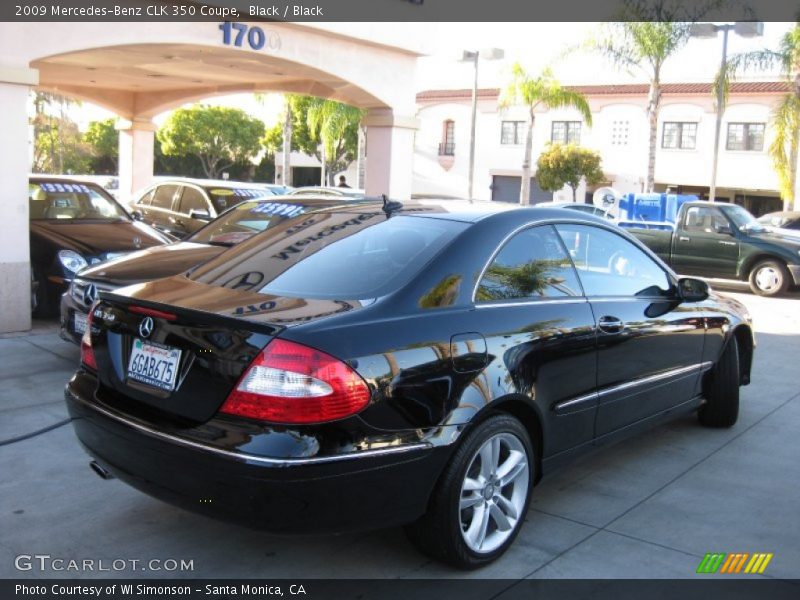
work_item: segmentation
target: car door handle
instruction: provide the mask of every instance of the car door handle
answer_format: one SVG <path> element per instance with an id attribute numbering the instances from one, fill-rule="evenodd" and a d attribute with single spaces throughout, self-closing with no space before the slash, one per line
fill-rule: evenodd
<path id="1" fill-rule="evenodd" d="M 678 241 L 687 242 L 691 241 L 690 237 L 680 236 Z"/>
<path id="2" fill-rule="evenodd" d="M 719 241 L 718 243 L 722 245 L 731 246 L 736 246 L 736 242 L 728 241 Z"/>
<path id="3" fill-rule="evenodd" d="M 599 329 L 606 333 L 619 333 L 623 331 L 625 326 L 621 319 L 611 316 L 602 316 L 598 321 L 598 325 Z"/>

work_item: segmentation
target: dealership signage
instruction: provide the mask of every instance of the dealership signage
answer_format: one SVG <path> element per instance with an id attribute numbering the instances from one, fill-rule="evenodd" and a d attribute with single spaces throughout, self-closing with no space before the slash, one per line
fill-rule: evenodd
<path id="1" fill-rule="evenodd" d="M 238 48 L 247 47 L 255 51 L 266 50 L 276 51 L 280 49 L 281 45 L 281 39 L 278 33 L 274 31 L 265 30 L 258 26 L 252 26 L 245 23 L 237 22 L 224 22 L 219 25 L 219 28 L 222 33 L 222 43 L 225 45 L 231 45 Z"/>

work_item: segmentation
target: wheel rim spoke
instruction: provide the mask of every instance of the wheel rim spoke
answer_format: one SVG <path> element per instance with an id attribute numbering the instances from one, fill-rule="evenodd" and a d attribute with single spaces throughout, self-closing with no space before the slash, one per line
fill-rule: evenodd
<path id="1" fill-rule="evenodd" d="M 519 517 L 517 510 L 513 503 L 503 495 L 497 495 L 496 501 L 499 507 L 506 515 L 510 519 L 517 520 Z"/>
<path id="2" fill-rule="evenodd" d="M 494 442 L 497 441 L 498 453 L 499 456 L 499 441 L 493 438 L 483 445 L 480 450 L 480 460 L 481 458 L 480 472 L 481 476 L 486 479 L 490 479 L 495 472 L 497 464 L 495 460 L 495 455 Z"/>
<path id="3" fill-rule="evenodd" d="M 462 486 L 462 492 L 465 492 L 481 490 L 485 484 L 481 479 L 477 479 L 466 477 Z"/>
<path id="4" fill-rule="evenodd" d="M 498 486 L 502 488 L 508 485 L 514 481 L 520 474 L 526 470 L 527 466 L 526 461 L 521 461 L 513 467 L 509 473 L 499 480 Z"/>
<path id="5" fill-rule="evenodd" d="M 478 504 L 475 509 L 472 520 L 469 527 L 465 533 L 465 538 L 469 541 L 473 548 L 480 549 L 485 539 L 489 517 L 489 513 L 484 504 Z"/>
<path id="6" fill-rule="evenodd" d="M 512 522 L 508 518 L 498 504 L 492 502 L 489 506 L 489 513 L 497 526 L 497 530 L 503 532 L 511 530 L 513 526 Z"/>
<path id="7" fill-rule="evenodd" d="M 497 478 L 502 481 L 502 480 L 510 475 L 513 471 L 519 467 L 521 462 L 524 461 L 524 454 L 521 452 L 512 450 L 502 465 L 499 466 L 496 473 Z M 517 474 L 520 472 L 517 469 Z"/>
<path id="8" fill-rule="evenodd" d="M 471 495 L 466 497 L 462 497 L 460 503 L 460 510 L 464 510 L 468 508 L 472 507 L 484 501 L 483 497 L 477 492 Z"/>

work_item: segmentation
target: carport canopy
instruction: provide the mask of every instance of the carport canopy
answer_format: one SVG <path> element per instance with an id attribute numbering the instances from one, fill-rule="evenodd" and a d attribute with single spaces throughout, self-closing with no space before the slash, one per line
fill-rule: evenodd
<path id="1" fill-rule="evenodd" d="M 0 237 L 0 333 L 30 329 L 30 276 L 28 226 L 27 177 L 30 166 L 30 138 L 27 113 L 28 92 L 39 88 L 87 101 L 116 113 L 120 117 L 119 192 L 128 196 L 152 181 L 155 133 L 153 116 L 186 103 L 218 95 L 245 92 L 290 92 L 333 99 L 365 109 L 366 144 L 369 150 L 365 168 L 366 191 L 370 194 L 386 194 L 399 199 L 410 197 L 412 175 L 413 133 L 416 128 L 414 78 L 418 52 L 308 26 L 288 23 L 251 23 L 174 22 L 168 23 L 24 23 L 4 26 L 0 42 L 0 127 L 4 134 L 0 152 L 0 179 L 4 184 L 4 235 Z"/>

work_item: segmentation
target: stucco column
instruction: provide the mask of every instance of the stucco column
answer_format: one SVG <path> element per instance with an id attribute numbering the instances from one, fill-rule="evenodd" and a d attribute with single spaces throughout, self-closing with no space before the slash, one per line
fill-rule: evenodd
<path id="1" fill-rule="evenodd" d="M 31 326 L 31 288 L 28 202 L 28 175 L 30 167 L 29 130 L 27 107 L 30 86 L 38 84 L 38 71 L 27 68 L 14 68 L 0 65 L 0 147 L 0 181 L 3 189 L 2 202 L 3 223 L 0 238 L 0 333 L 29 330 Z"/>
<path id="2" fill-rule="evenodd" d="M 391 110 L 380 110 L 370 110 L 362 122 L 366 129 L 366 155 L 365 190 L 368 195 L 386 194 L 391 198 L 402 201 L 410 199 L 413 174 L 413 141 L 414 131 L 420 126 L 416 117 L 395 115 Z"/>
<path id="3" fill-rule="evenodd" d="M 121 121 L 117 126 L 119 133 L 119 188 L 120 200 L 125 203 L 130 202 L 134 193 L 152 182 L 154 165 L 155 124 L 149 119 L 135 119 L 131 121 Z"/>

